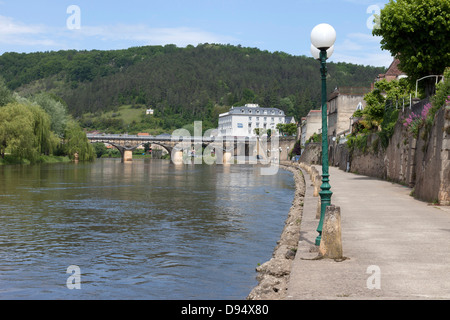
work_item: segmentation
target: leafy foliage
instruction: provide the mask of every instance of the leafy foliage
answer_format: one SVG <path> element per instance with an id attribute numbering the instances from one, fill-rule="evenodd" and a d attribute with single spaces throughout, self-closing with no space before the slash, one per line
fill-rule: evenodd
<path id="1" fill-rule="evenodd" d="M 404 79 L 388 81 L 384 79 L 375 83 L 375 88 L 363 97 L 366 102 L 366 106 L 363 110 L 359 110 L 354 113 L 353 117 L 361 119 L 355 125 L 355 129 L 348 138 L 347 143 L 348 147 L 352 150 L 356 148 L 364 152 L 368 151 L 367 147 L 368 136 L 372 133 L 376 133 L 380 143 L 383 148 L 387 148 L 390 139 L 393 135 L 395 126 L 398 120 L 399 113 L 397 109 L 397 102 L 406 97 L 409 99 L 412 90 L 408 82 Z M 373 150 L 378 150 L 378 146 L 374 146 Z"/>
<path id="2" fill-rule="evenodd" d="M 310 142 L 317 143 L 318 143 L 322 141 L 322 134 L 313 133 L 313 134 L 308 140 L 306 143 L 312 143 Z"/>
<path id="3" fill-rule="evenodd" d="M 7 87 L 3 78 L 3 77 L 0 76 L 0 107 L 5 105 L 13 101 L 13 97 L 11 92 Z"/>
<path id="4" fill-rule="evenodd" d="M 444 106 L 447 100 L 448 101 L 449 100 L 450 92 L 450 67 L 447 67 L 444 73 L 444 80 L 437 84 L 436 93 L 434 97 L 433 95 L 432 102 L 433 107 L 430 114 L 430 115 L 434 117 L 435 112 L 440 108 Z"/>
<path id="5" fill-rule="evenodd" d="M 377 27 L 373 29 L 373 34 L 382 37 L 381 44 L 381 48 L 389 51 L 400 60 L 400 67 L 409 77 L 414 82 L 420 78 L 429 75 L 441 75 L 450 60 L 450 43 L 447 38 L 450 33 L 450 0 L 392 0 L 381 10 L 380 19 L 380 23 Z M 425 78 L 424 83 L 427 83 L 427 91 L 428 95 L 432 94 L 431 89 L 434 85 L 432 80 L 428 81 Z"/>
<path id="6" fill-rule="evenodd" d="M 297 125 L 294 123 L 290 123 L 284 124 L 280 123 L 276 125 L 276 129 L 278 129 L 281 135 L 285 135 L 290 136 L 295 135 L 297 132 Z"/>
<path id="7" fill-rule="evenodd" d="M 68 116 L 62 104 L 58 101 L 47 95 L 40 95 L 27 99 L 15 94 L 4 88 L 5 96 L 8 96 L 9 103 L 0 107 L 0 156 L 4 162 L 6 153 L 10 159 L 5 162 L 22 162 L 22 160 L 27 160 L 32 163 L 42 160 L 42 155 L 68 154 L 72 158 L 75 151 L 81 155 L 79 160 L 93 160 L 93 148 L 87 139 L 86 135 L 78 124 Z M 67 142 L 61 149 L 61 139 L 63 135 Z M 19 161 L 9 161 L 15 159 Z"/>
<path id="8" fill-rule="evenodd" d="M 76 121 L 71 120 L 67 124 L 65 131 L 64 141 L 65 139 L 64 149 L 66 154 L 73 160 L 75 153 L 77 153 L 80 161 L 89 161 L 94 159 L 96 154 L 93 146 L 89 142 L 87 138 L 85 133 Z"/>
<path id="9" fill-rule="evenodd" d="M 396 109 L 396 103 L 403 98 L 409 98 L 409 96 L 412 92 L 408 82 L 404 79 L 388 81 L 384 78 L 383 80 L 376 82 L 374 90 L 364 96 L 364 100 L 366 101 L 366 106 L 362 111 L 358 111 L 354 116 L 363 118 L 361 122 L 366 129 L 374 131 L 378 131 L 378 128 L 384 123 L 392 121 L 390 114 L 386 116 L 386 109 Z"/>
<path id="10" fill-rule="evenodd" d="M 26 105 L 17 103 L 12 103 L 0 108 L 0 153 L 3 159 L 5 155 L 6 148 L 9 147 L 11 154 L 19 159 L 24 158 L 34 161 L 37 157 L 37 149 L 35 144 L 34 127 L 35 127 L 33 113 Z"/>
<path id="11" fill-rule="evenodd" d="M 50 116 L 51 124 L 51 130 L 59 136 L 62 137 L 64 133 L 64 129 L 69 118 L 66 106 L 62 102 L 57 100 L 54 96 L 46 93 L 40 93 L 32 98 L 32 101 L 36 103 Z"/>

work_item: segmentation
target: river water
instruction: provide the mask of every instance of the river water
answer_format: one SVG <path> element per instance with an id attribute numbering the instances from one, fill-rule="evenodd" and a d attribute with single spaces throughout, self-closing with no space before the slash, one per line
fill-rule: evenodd
<path id="1" fill-rule="evenodd" d="M 90 163 L 69 163 L 20 166 L 0 166 L 0 299 L 150 299 L 154 300 L 245 299 L 257 282 L 255 269 L 258 264 L 269 260 L 282 231 L 294 194 L 294 182 L 291 173 L 280 170 L 274 175 L 259 175 L 259 168 L 248 165 L 176 165 L 166 160 L 138 160 L 125 164 L 116 159 L 103 159 Z M 76 266 L 79 272 L 68 270 L 68 266 Z"/>

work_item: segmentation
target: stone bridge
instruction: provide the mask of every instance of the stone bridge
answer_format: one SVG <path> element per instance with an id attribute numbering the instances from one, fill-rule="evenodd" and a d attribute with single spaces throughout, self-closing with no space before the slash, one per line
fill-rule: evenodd
<path id="1" fill-rule="evenodd" d="M 288 156 L 288 152 L 292 149 L 295 143 L 295 137 L 273 137 L 268 142 L 266 137 L 259 138 L 255 137 L 213 137 L 177 136 L 166 135 L 152 136 L 148 135 L 144 136 L 139 135 L 117 134 L 87 134 L 88 140 L 92 143 L 100 142 L 108 144 L 118 149 L 122 157 L 122 162 L 128 162 L 132 161 L 132 151 L 138 147 L 146 143 L 160 146 L 166 150 L 174 163 L 181 163 L 186 162 L 186 159 L 194 156 L 194 163 L 202 163 L 202 158 L 197 155 L 205 156 L 214 154 L 216 164 L 225 164 L 235 160 L 239 163 L 256 163 L 258 159 L 275 160 L 286 160 Z"/>

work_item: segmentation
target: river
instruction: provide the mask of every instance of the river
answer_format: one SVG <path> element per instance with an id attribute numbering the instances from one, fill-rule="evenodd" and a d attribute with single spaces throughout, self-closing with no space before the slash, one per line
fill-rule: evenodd
<path id="1" fill-rule="evenodd" d="M 107 299 L 196 300 L 209 299 L 214 300 L 245 299 L 257 282 L 255 268 L 269 259 L 282 231 L 294 194 L 294 182 L 291 173 L 280 169 L 276 175 L 259 175 L 259 168 L 248 165 L 176 165 L 166 160 L 136 160 L 131 163 L 122 163 L 117 159 L 101 159 L 91 163 L 65 163 L 19 166 L 0 166 L 0 299 Z M 69 266 L 76 266 L 79 272 L 67 270 Z"/>

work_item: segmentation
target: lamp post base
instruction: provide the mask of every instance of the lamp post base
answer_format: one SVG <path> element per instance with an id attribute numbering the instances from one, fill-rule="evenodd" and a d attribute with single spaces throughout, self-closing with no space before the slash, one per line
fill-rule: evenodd
<path id="1" fill-rule="evenodd" d="M 321 235 L 319 235 L 318 237 L 317 235 L 315 242 L 315 246 L 320 246 L 321 240 Z"/>
<path id="2" fill-rule="evenodd" d="M 330 186 L 328 182 L 328 173 L 322 176 L 324 177 L 322 178 L 324 182 L 321 187 L 323 189 L 319 192 L 320 198 L 321 209 L 320 212 L 320 219 L 319 224 L 317 229 L 318 235 L 316 238 L 315 243 L 316 246 L 320 246 L 322 232 L 325 216 L 326 208 L 331 205 L 331 201 L 332 193 L 330 190 Z"/>

